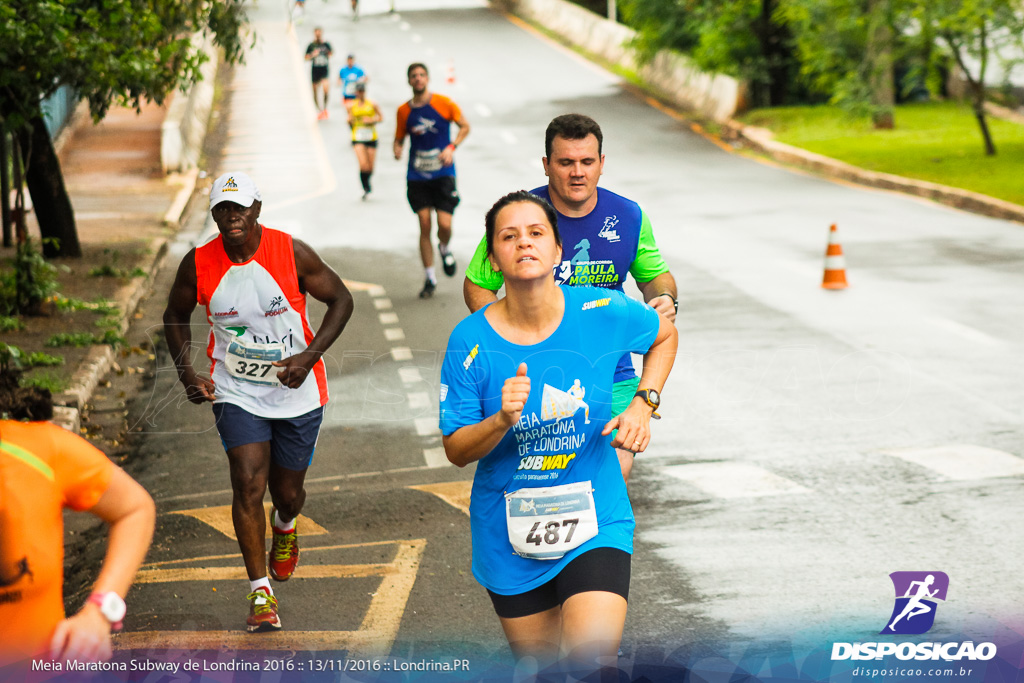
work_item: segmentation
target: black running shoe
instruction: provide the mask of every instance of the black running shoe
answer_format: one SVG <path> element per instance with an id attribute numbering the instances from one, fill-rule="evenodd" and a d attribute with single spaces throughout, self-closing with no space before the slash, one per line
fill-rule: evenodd
<path id="1" fill-rule="evenodd" d="M 451 277 L 455 275 L 457 267 L 456 261 L 454 255 L 449 251 L 447 252 L 441 252 L 441 258 L 445 275 Z"/>
<path id="2" fill-rule="evenodd" d="M 424 299 L 431 298 L 433 295 L 437 285 L 428 278 L 419 294 L 419 298 Z"/>

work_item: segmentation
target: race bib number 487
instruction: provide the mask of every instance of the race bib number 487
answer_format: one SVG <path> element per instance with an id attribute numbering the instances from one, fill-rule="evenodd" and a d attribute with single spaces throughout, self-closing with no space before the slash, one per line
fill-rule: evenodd
<path id="1" fill-rule="evenodd" d="M 509 540 L 516 554 L 528 559 L 557 560 L 597 535 L 598 526 L 591 482 L 586 481 L 545 488 L 526 488 L 506 494 L 506 509 Z"/>

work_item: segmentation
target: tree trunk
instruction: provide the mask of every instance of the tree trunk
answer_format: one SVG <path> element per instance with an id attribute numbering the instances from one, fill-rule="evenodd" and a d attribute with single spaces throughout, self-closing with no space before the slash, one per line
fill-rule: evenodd
<path id="1" fill-rule="evenodd" d="M 9 165 L 10 152 L 8 142 L 9 135 L 6 131 L 0 130 L 0 220 L 2 220 L 2 236 L 4 248 L 13 246 L 12 223 L 12 216 L 9 203 L 11 187 Z"/>
<path id="2" fill-rule="evenodd" d="M 984 88 L 980 96 L 975 95 L 973 106 L 974 112 L 983 136 L 986 156 L 995 156 L 997 152 L 988 127 L 984 106 Z"/>
<path id="3" fill-rule="evenodd" d="M 22 157 L 25 161 L 25 177 L 32 199 L 43 242 L 43 253 L 46 258 L 63 257 L 81 258 L 82 254 L 78 238 L 74 214 L 64 183 L 59 161 L 41 113 L 37 112 L 30 123 L 31 127 L 20 131 Z"/>
<path id="4" fill-rule="evenodd" d="M 893 109 L 895 101 L 893 50 L 894 35 L 889 19 L 889 0 L 869 0 L 868 36 L 865 56 L 867 63 L 872 109 L 872 121 L 876 129 L 894 129 Z"/>

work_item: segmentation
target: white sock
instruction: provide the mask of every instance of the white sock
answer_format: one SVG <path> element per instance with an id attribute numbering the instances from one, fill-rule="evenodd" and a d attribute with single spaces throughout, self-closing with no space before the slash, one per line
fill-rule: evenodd
<path id="1" fill-rule="evenodd" d="M 439 243 L 439 250 L 442 255 L 446 255 L 449 253 L 449 249 L 447 244 Z"/>
<path id="2" fill-rule="evenodd" d="M 294 530 L 296 519 L 294 518 L 288 521 L 284 521 L 279 511 L 275 509 L 274 512 L 274 519 L 271 520 L 273 526 L 282 531 L 290 532 L 290 531 Z"/>
<path id="3" fill-rule="evenodd" d="M 250 581 L 250 592 L 255 592 L 257 588 L 264 587 L 269 595 L 273 595 L 273 591 L 270 583 L 268 577 L 265 576 L 259 579 L 253 580 Z"/>
<path id="4" fill-rule="evenodd" d="M 437 280 L 434 267 L 429 267 L 425 269 L 426 276 L 431 282 L 436 284 Z"/>

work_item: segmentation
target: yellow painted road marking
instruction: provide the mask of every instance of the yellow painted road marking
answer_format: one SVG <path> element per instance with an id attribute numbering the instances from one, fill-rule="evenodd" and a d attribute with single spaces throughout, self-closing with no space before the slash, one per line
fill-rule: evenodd
<path id="1" fill-rule="evenodd" d="M 389 544 L 398 546 L 395 556 L 391 563 L 358 565 L 327 565 L 303 567 L 292 579 L 379 576 L 381 580 L 358 631 L 300 631 L 284 630 L 274 633 L 251 634 L 241 631 L 142 631 L 123 633 L 116 637 L 115 645 L 119 650 L 144 649 L 263 649 L 309 651 L 314 650 L 347 650 L 350 656 L 384 656 L 390 652 L 412 589 L 427 539 L 412 539 L 303 549 L 308 552 L 339 548 L 355 548 Z M 221 570 L 236 571 L 232 568 L 203 568 L 199 569 L 151 569 L 139 573 L 136 583 L 154 583 L 168 581 L 203 581 L 226 578 L 218 575 Z M 244 577 L 244 571 L 239 570 L 238 577 Z"/>
<path id="2" fill-rule="evenodd" d="M 457 481 L 434 484 L 411 486 L 409 488 L 430 493 L 440 498 L 447 503 L 460 510 L 468 516 L 472 485 L 472 481 Z"/>
<path id="3" fill-rule="evenodd" d="M 175 564 L 181 564 L 195 562 L 202 562 L 214 560 L 235 559 L 241 559 L 242 555 L 239 553 L 229 554 L 217 555 L 161 561 L 144 564 L 142 570 Z M 396 541 L 379 541 L 375 542 L 371 542 L 348 544 L 341 544 L 326 546 L 308 547 L 304 547 L 304 552 L 312 552 L 330 550 L 360 548 L 387 545 L 393 545 Z"/>
<path id="4" fill-rule="evenodd" d="M 176 511 L 169 513 L 192 517 L 208 525 L 233 540 L 237 540 L 234 530 L 231 514 L 231 505 L 225 506 L 210 507 Z M 300 514 L 298 520 L 301 536 L 314 536 L 328 534 L 327 530 L 310 519 Z M 270 538 L 272 533 L 269 516 L 272 503 L 265 501 L 264 506 L 266 525 L 266 537 Z"/>
<path id="5" fill-rule="evenodd" d="M 141 584 L 166 583 L 184 581 L 222 581 L 248 579 L 244 566 L 226 566 L 224 567 L 209 567 L 162 569 L 145 570 L 138 572 L 135 583 Z M 295 579 L 326 578 L 364 578 L 370 576 L 381 576 L 391 573 L 390 565 L 378 564 L 367 564 L 365 565 L 322 565 L 302 566 L 300 573 L 295 575 Z M 308 553 L 310 549 L 305 549 L 303 553 Z"/>

